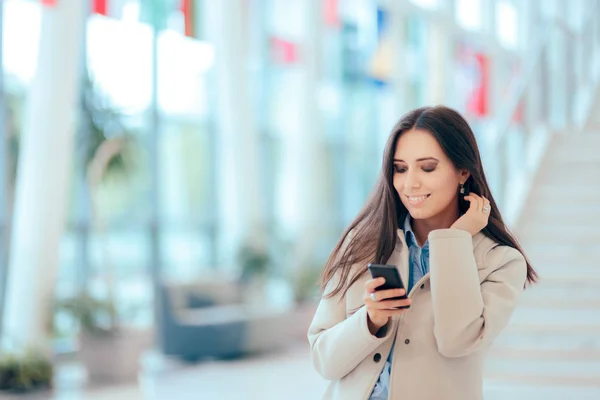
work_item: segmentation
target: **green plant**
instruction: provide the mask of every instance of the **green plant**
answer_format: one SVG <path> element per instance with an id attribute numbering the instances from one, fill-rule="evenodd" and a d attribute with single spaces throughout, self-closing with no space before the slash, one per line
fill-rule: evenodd
<path id="1" fill-rule="evenodd" d="M 0 355 L 0 390 L 4 391 L 23 392 L 40 389 L 49 388 L 52 386 L 53 366 L 49 359 L 41 353 L 32 350 L 28 350 L 23 354 L 4 354 Z"/>
<path id="2" fill-rule="evenodd" d="M 125 176 L 129 169 L 131 157 L 128 157 L 134 144 L 134 136 L 124 124 L 122 112 L 112 104 L 108 96 L 104 94 L 91 77 L 85 76 L 82 87 L 83 98 L 80 117 L 80 128 L 82 132 L 79 144 L 84 155 L 85 168 L 88 169 L 88 180 L 94 180 L 89 185 L 96 185 L 101 181 L 115 175 Z"/>
<path id="3" fill-rule="evenodd" d="M 77 321 L 82 329 L 96 335 L 113 333 L 117 327 L 117 312 L 114 304 L 112 292 L 114 273 L 107 245 L 107 231 L 110 224 L 110 205 L 106 205 L 106 198 L 114 200 L 115 190 L 107 189 L 108 196 L 103 195 L 104 190 L 116 182 L 119 190 L 128 185 L 123 181 L 129 178 L 133 168 L 135 137 L 124 121 L 124 114 L 101 89 L 89 74 L 85 74 L 82 84 L 82 99 L 79 124 L 79 153 L 82 157 L 78 166 L 85 180 L 89 193 L 91 220 L 91 228 L 100 238 L 103 259 L 101 263 L 102 278 L 105 282 L 109 292 L 106 300 L 97 299 L 84 292 L 70 299 L 64 300 L 59 304 L 59 308 L 68 313 Z"/>
<path id="4" fill-rule="evenodd" d="M 15 183 L 19 154 L 19 141 L 21 134 L 23 120 L 22 116 L 23 112 L 23 107 L 25 100 L 25 96 L 18 91 L 14 91 L 5 93 L 6 106 L 5 113 L 6 123 L 5 121 L 6 135 L 6 139 L 8 148 L 7 155 L 7 163 L 9 182 L 12 187 Z"/>
<path id="5" fill-rule="evenodd" d="M 55 305 L 55 311 L 65 313 L 74 319 L 79 325 L 80 329 L 98 336 L 104 335 L 105 336 L 113 334 L 118 330 L 119 326 L 118 316 L 116 308 L 112 300 L 100 300 L 93 297 L 88 292 L 83 292 L 75 296 L 57 301 Z"/>
<path id="6" fill-rule="evenodd" d="M 241 270 L 241 282 L 248 282 L 256 278 L 260 279 L 266 277 L 271 265 L 271 259 L 267 250 L 257 245 L 244 245 L 241 249 L 238 255 L 238 259 Z"/>
<path id="7" fill-rule="evenodd" d="M 296 302 L 301 303 L 309 302 L 318 299 L 319 291 L 319 279 L 323 265 L 316 262 L 314 263 L 308 263 L 297 268 L 293 273 L 291 278 Z"/>

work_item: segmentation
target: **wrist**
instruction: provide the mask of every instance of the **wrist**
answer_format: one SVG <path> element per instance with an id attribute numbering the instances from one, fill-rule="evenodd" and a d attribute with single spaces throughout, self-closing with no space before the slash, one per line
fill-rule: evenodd
<path id="1" fill-rule="evenodd" d="M 473 231 L 465 227 L 457 226 L 455 226 L 454 224 L 449 228 L 452 229 L 462 230 L 468 233 L 472 236 L 473 236 L 478 232 L 473 232 Z"/>
<path id="2" fill-rule="evenodd" d="M 381 323 L 374 321 L 373 322 L 367 313 L 367 325 L 370 333 L 374 336 L 378 336 L 379 331 L 386 325 L 388 321 L 386 320 L 385 322 Z"/>

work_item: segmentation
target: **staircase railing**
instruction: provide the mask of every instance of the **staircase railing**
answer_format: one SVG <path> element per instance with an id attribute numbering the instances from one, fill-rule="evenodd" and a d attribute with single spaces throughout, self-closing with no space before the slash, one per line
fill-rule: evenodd
<path id="1" fill-rule="evenodd" d="M 550 137 L 553 133 L 584 129 L 589 125 L 600 91 L 600 13 L 592 13 L 581 29 L 574 29 L 556 21 L 549 22 L 539 33 L 537 40 L 524 57 L 520 74 L 513 79 L 496 116 L 490 123 L 486 141 L 482 145 L 482 156 L 495 197 L 509 226 L 516 225 L 525 201 Z"/>

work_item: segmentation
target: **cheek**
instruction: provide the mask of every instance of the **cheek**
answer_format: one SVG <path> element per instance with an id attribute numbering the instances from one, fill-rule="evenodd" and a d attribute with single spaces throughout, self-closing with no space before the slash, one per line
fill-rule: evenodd
<path id="1" fill-rule="evenodd" d="M 395 173 L 393 179 L 393 185 L 396 191 L 399 195 L 402 193 L 404 186 L 404 180 L 401 174 Z"/>
<path id="2" fill-rule="evenodd" d="M 407 207 L 407 201 L 403 195 L 404 187 L 404 179 L 402 175 L 400 174 L 395 174 L 393 180 L 393 185 L 396 192 L 399 197 L 402 204 L 406 207 Z"/>
<path id="3" fill-rule="evenodd" d="M 432 175 L 424 174 L 419 177 L 421 188 L 425 191 L 435 194 L 439 198 L 452 198 L 458 191 L 458 182 L 455 176 L 451 174 L 436 174 Z M 402 194 L 404 191 L 404 187 L 406 174 L 394 174 L 393 185 L 396 191 L 403 201 L 404 201 Z"/>
<path id="4" fill-rule="evenodd" d="M 393 185 L 396 191 L 396 192 L 400 198 L 402 203 L 404 203 L 405 199 L 403 195 L 405 182 L 405 175 L 403 174 L 395 174 L 394 177 L 393 181 Z"/>
<path id="5" fill-rule="evenodd" d="M 432 188 L 440 199 L 451 199 L 457 195 L 458 191 L 458 182 L 454 175 L 441 175 L 434 181 L 436 182 L 431 182 Z"/>

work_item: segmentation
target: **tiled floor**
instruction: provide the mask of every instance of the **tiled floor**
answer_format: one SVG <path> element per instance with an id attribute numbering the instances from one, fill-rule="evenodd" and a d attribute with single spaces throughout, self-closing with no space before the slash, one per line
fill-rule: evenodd
<path id="1" fill-rule="evenodd" d="M 306 346 L 299 344 L 285 353 L 260 358 L 231 362 L 215 362 L 187 368 L 182 371 L 174 371 L 156 379 L 152 385 L 147 386 L 144 397 L 148 399 L 215 400 L 234 399 L 263 400 L 278 400 L 283 398 L 293 400 L 319 399 L 327 384 L 313 369 Z M 590 387 L 563 385 L 553 385 L 551 381 L 543 385 L 490 380 L 485 381 L 485 400 L 600 400 L 600 386 Z"/>
<path id="2" fill-rule="evenodd" d="M 309 359 L 307 346 L 301 342 L 284 352 L 244 360 L 211 362 L 194 365 L 174 367 L 168 371 L 157 374 L 147 373 L 138 384 L 84 392 L 73 389 L 66 389 L 54 396 L 53 400 L 198 400 L 279 400 L 283 398 L 291 400 L 319 399 L 327 384 L 313 369 Z M 523 382 L 489 379 L 485 383 L 485 400 L 600 400 L 600 387 L 563 384 L 533 382 L 529 385 L 525 379 Z M 525 370 L 535 366 L 529 365 L 523 366 L 507 361 L 507 369 Z M 538 370 L 545 368 L 542 364 L 534 367 Z M 48 397 L 33 397 L 36 400 Z"/>

